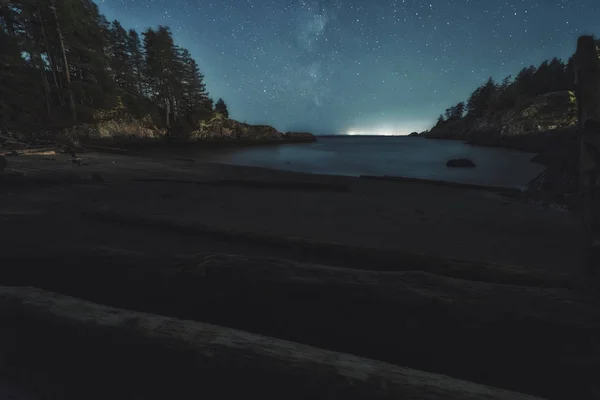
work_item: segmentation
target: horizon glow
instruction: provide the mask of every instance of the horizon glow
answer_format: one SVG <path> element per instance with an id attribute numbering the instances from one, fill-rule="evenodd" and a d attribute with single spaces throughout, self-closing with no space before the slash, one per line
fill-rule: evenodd
<path id="1" fill-rule="evenodd" d="M 410 132 L 407 133 L 403 131 L 383 130 L 351 130 L 346 132 L 346 135 L 354 136 L 356 135 L 379 136 L 399 136 L 408 135 Z"/>

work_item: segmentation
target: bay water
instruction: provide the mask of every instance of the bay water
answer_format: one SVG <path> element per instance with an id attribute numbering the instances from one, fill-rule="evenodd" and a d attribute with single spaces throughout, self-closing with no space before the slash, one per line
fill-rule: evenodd
<path id="1" fill-rule="evenodd" d="M 543 171 L 544 167 L 529 161 L 534 154 L 499 148 L 473 146 L 456 140 L 436 140 L 417 137 L 395 137 L 385 136 L 359 137 L 345 136 L 333 138 L 319 138 L 317 142 L 240 148 L 228 148 L 200 150 L 202 159 L 206 161 L 235 165 L 252 166 L 307 173 L 354 176 L 367 175 L 385 175 L 507 187 L 525 189 L 529 181 Z M 468 158 L 476 164 L 476 168 L 450 168 L 446 166 L 447 160 L 457 158 Z"/>

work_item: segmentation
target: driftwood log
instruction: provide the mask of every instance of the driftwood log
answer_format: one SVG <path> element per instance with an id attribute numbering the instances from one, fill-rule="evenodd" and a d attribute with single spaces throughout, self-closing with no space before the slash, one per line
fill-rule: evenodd
<path id="1" fill-rule="evenodd" d="M 365 248 L 341 243 L 313 241 L 304 238 L 220 229 L 196 223 L 184 223 L 167 219 L 128 214 L 105 209 L 96 211 L 87 211 L 82 213 L 82 217 L 97 221 L 145 229 L 153 229 L 187 235 L 194 235 L 233 242 L 243 242 L 280 248 L 299 253 L 309 253 L 320 258 L 325 265 L 330 260 L 341 261 L 346 266 L 358 269 L 375 270 L 381 271 L 416 270 L 479 281 L 497 283 L 539 286 L 577 288 L 578 284 L 571 274 L 550 273 L 519 266 L 461 260 L 429 254 L 423 254 L 397 250 Z"/>
<path id="2" fill-rule="evenodd" d="M 254 258 L 224 255 L 177 257 L 102 250 L 68 249 L 47 251 L 32 249 L 25 252 L 4 252 L 0 279 L 7 284 L 34 286 L 110 305 L 181 318 L 208 322 L 351 354 L 553 399 L 592 398 L 599 392 L 596 378 L 600 372 L 600 329 L 596 310 L 568 289 L 503 285 L 452 278 L 421 272 L 395 272 L 365 271 L 301 264 L 285 260 Z"/>
<path id="3" fill-rule="evenodd" d="M 59 151 L 58 147 L 42 147 L 38 148 L 18 149 L 12 151 L 13 156 L 14 155 L 52 155 L 57 154 L 55 153 Z"/>
<path id="4" fill-rule="evenodd" d="M 86 144 L 83 145 L 84 148 L 89 149 L 100 152 L 115 153 L 117 153 L 122 154 L 127 153 L 128 150 L 124 148 L 111 147 L 105 146 Z"/>
<path id="5" fill-rule="evenodd" d="M 37 289 L 0 287 L 0 339 L 0 372 L 16 384 L 25 386 L 46 398 L 76 399 L 187 398 L 245 398 L 250 396 L 263 399 L 334 399 L 497 400 L 521 399 L 534 400 L 534 397 L 349 355 L 324 350 L 205 323 L 188 321 L 108 307 Z"/>

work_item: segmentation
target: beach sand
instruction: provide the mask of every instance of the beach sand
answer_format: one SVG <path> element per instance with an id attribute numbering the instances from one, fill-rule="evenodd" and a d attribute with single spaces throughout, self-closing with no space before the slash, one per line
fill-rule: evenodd
<path id="1" fill-rule="evenodd" d="M 581 274 L 582 256 L 579 217 L 559 210 L 531 205 L 517 196 L 504 197 L 488 190 L 468 189 L 412 182 L 391 182 L 350 177 L 313 175 L 207 163 L 155 152 L 151 154 L 123 155 L 84 152 L 81 166 L 65 154 L 8 157 L 8 170 L 0 179 L 0 223 L 3 284 L 35 287 L 115 307 L 216 324 L 477 382 L 552 398 L 583 398 L 596 389 L 598 348 L 591 344 L 598 332 L 594 309 L 574 288 Z M 28 323 L 57 328 L 47 322 L 44 309 L 38 322 L 37 316 L 18 324 L 33 344 L 47 338 L 42 329 L 28 329 Z M 20 354 L 29 354 L 24 370 L 42 359 L 25 339 Z M 74 351 L 70 339 L 65 339 L 56 352 L 63 354 Z M 11 302 L 4 298 L 6 315 L 15 315 Z M 94 347 L 96 342 L 84 335 L 82 346 Z M 188 265 L 179 263 L 179 257 L 192 254 Z M 529 371 L 537 371 L 542 380 L 528 376 Z M 60 387 L 65 381 L 61 374 L 54 383 Z M 364 280 L 379 276 L 372 286 Z M 211 261 L 196 263 L 208 254 Z M 41 391 L 49 390 L 41 380 Z"/>
<path id="2" fill-rule="evenodd" d="M 148 251 L 183 252 L 216 251 L 233 253 L 290 256 L 314 262 L 309 254 L 290 254 L 283 249 L 188 235 L 173 235 L 162 230 L 107 224 L 81 218 L 82 213 L 101 211 L 162 221 L 198 225 L 204 228 L 338 243 L 365 248 L 415 252 L 468 260 L 507 264 L 564 273 L 576 273 L 581 264 L 581 237 L 578 217 L 562 211 L 534 206 L 518 199 L 504 197 L 490 192 L 414 183 L 376 181 L 350 177 L 303 174 L 257 168 L 222 165 L 173 158 L 167 152 L 160 157 L 84 153 L 84 166 L 72 163 L 69 155 L 8 157 L 8 171 L 26 174 L 27 179 L 54 180 L 58 184 L 46 185 L 25 182 L 19 185 L 4 184 L 0 208 L 5 243 L 47 246 L 74 245 L 101 245 Z M 89 179 L 96 173 L 105 181 L 86 184 L 59 184 L 67 177 Z M 271 187 L 248 187 L 244 182 L 270 182 Z M 308 183 L 325 185 L 317 188 L 288 187 Z M 220 180 L 236 180 L 225 185 L 206 184 Z M 149 178 L 175 181 L 143 181 Z M 205 184 L 191 184 L 177 181 L 194 181 Z"/>

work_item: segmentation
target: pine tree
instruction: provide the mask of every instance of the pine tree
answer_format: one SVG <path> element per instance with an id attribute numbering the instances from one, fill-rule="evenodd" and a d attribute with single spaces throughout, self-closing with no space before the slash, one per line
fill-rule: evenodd
<path id="1" fill-rule="evenodd" d="M 454 120 L 460 120 L 463 116 L 465 109 L 465 103 L 463 102 L 459 102 L 458 104 L 454 106 L 452 110 L 451 117 Z"/>
<path id="2" fill-rule="evenodd" d="M 216 113 L 222 114 L 225 118 L 229 118 L 229 116 L 228 109 L 226 104 L 222 98 L 219 98 L 215 105 L 214 109 Z"/>
<path id="3" fill-rule="evenodd" d="M 68 94 L 69 102 L 69 107 L 71 112 L 72 122 L 73 124 L 77 123 L 77 113 L 72 85 L 71 78 L 70 66 L 68 61 L 65 43 L 63 35 L 61 28 L 57 10 L 55 0 L 50 0 L 51 4 L 52 13 L 53 13 L 57 36 L 59 41 L 60 47 L 60 51 L 62 59 L 62 68 L 66 83 L 66 89 Z"/>
<path id="4" fill-rule="evenodd" d="M 556 57 L 554 57 L 548 65 L 548 69 L 547 78 L 548 80 L 546 89 L 550 92 L 562 91 L 567 90 L 568 86 L 565 78 L 565 65 L 563 61 Z"/>
<path id="5" fill-rule="evenodd" d="M 452 116 L 452 107 L 446 109 L 444 115 L 446 120 L 451 120 Z"/>
<path id="6" fill-rule="evenodd" d="M 145 73 L 148 78 L 149 94 L 150 99 L 160 106 L 164 108 L 165 120 L 165 126 L 170 129 L 172 121 L 176 118 L 176 112 L 175 108 L 176 98 L 181 96 L 182 90 L 181 82 L 178 81 L 178 73 L 181 72 L 181 64 L 178 57 L 178 51 L 174 44 L 170 30 L 166 27 L 160 26 L 157 30 L 149 29 L 143 34 L 144 51 L 146 55 L 145 60 Z"/>
<path id="7" fill-rule="evenodd" d="M 510 108 L 514 106 L 516 99 L 516 94 L 514 84 L 512 81 L 512 74 L 503 79 L 501 83 L 497 87 L 497 91 L 496 89 L 495 95 L 492 101 L 492 109 L 497 110 L 502 110 Z"/>
<path id="8" fill-rule="evenodd" d="M 44 98 L 44 94 L 40 79 L 39 71 L 35 66 L 34 58 L 24 50 L 28 48 L 30 52 L 34 52 L 28 36 L 26 22 L 24 18 L 22 4 L 10 4 L 0 6 L 0 129 L 11 129 L 18 125 L 29 125 L 35 122 L 44 111 L 39 104 L 33 103 L 32 99 Z"/>
<path id="9" fill-rule="evenodd" d="M 206 103 L 208 99 L 208 95 L 204 81 L 204 76 L 201 72 L 196 62 L 192 57 L 190 53 L 187 49 L 180 49 L 180 60 L 182 68 L 181 78 L 182 90 L 182 100 L 183 112 L 188 116 L 193 125 L 206 114 Z"/>
<path id="10" fill-rule="evenodd" d="M 143 67 L 144 63 L 144 57 L 142 51 L 142 46 L 140 38 L 138 34 L 135 30 L 132 29 L 128 31 L 127 49 L 130 56 L 129 61 L 133 79 L 133 85 L 139 94 L 144 94 L 144 71 Z"/>
<path id="11" fill-rule="evenodd" d="M 93 121 L 97 115 L 115 115 L 95 112 L 99 110 L 119 108 L 139 117 L 160 111 L 165 117 L 165 125 L 169 126 L 184 116 L 193 124 L 203 116 L 212 114 L 212 101 L 208 97 L 204 83 L 204 77 L 190 53 L 176 46 L 169 29 L 161 26 L 145 33 L 143 46 L 136 30 L 126 31 L 117 20 L 110 23 L 100 13 L 94 0 L 14 0 L 0 2 L 0 115 L 0 128 L 33 130 L 46 127 L 61 128 L 80 122 Z"/>
<path id="12" fill-rule="evenodd" d="M 204 108 L 212 113 L 213 112 L 215 107 L 214 104 L 215 104 L 213 99 L 210 97 L 208 97 L 204 102 Z"/>
<path id="13" fill-rule="evenodd" d="M 122 88 L 129 88 L 133 86 L 132 63 L 129 52 L 130 44 L 129 37 L 126 31 L 118 21 L 116 20 L 111 23 L 109 34 L 110 34 L 110 68 L 112 73 L 112 77 L 117 85 Z"/>
<path id="14" fill-rule="evenodd" d="M 530 96 L 535 94 L 535 80 L 534 76 L 537 70 L 533 65 L 522 69 L 517 75 L 514 83 L 517 95 L 521 95 Z"/>
<path id="15" fill-rule="evenodd" d="M 574 56 L 571 56 L 568 61 L 565 67 L 564 74 L 564 85 L 566 90 L 574 90 L 575 73 Z"/>
<path id="16" fill-rule="evenodd" d="M 471 118 L 478 118 L 484 115 L 490 108 L 496 93 L 497 87 L 493 79 L 490 77 L 485 84 L 477 88 L 471 95 L 467 103 L 466 110 L 467 108 L 467 116 Z"/>

